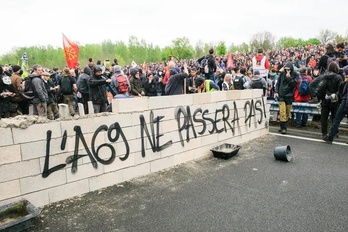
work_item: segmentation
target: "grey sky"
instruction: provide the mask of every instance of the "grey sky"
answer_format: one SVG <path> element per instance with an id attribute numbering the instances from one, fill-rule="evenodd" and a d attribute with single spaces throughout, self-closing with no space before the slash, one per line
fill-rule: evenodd
<path id="1" fill-rule="evenodd" d="M 328 29 L 342 35 L 348 30 L 347 17 L 348 0 L 294 0 L 290 1 L 268 0 L 262 1 L 258 0 L 238 1 L 227 0 L 215 1 L 202 0 L 198 1 L 178 0 L 174 1 L 152 0 L 98 0 L 75 1 L 71 0 L 13 0 L 9 1 L 1 1 L 2 23 L 3 32 L 0 47 L 0 56 L 18 47 L 29 46 L 45 46 L 62 47 L 62 32 L 71 40 L 83 44 L 90 43 L 100 43 L 105 40 L 128 42 L 129 36 L 136 36 L 139 40 L 143 39 L 147 42 L 163 47 L 171 44 L 173 39 L 187 37 L 193 46 L 200 40 L 206 43 L 216 44 L 221 41 L 225 41 L 226 45 L 248 43 L 253 34 L 264 31 L 269 31 L 278 39 L 284 36 L 307 39 L 317 36 L 322 29 Z"/>

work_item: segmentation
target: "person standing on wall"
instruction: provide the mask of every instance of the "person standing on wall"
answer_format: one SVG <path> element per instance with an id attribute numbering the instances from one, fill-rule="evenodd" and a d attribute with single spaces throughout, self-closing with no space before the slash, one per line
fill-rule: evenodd
<path id="1" fill-rule="evenodd" d="M 204 73 L 205 75 L 205 79 L 207 80 L 211 80 L 215 82 L 215 73 L 217 69 L 217 67 L 214 55 L 214 49 L 212 48 L 209 49 L 209 54 L 203 56 L 196 61 L 200 64 L 201 64 L 201 73 Z M 206 61 L 208 69 L 207 70 L 203 70 L 205 69 L 204 65 L 205 66 L 202 61 Z"/>
<path id="2" fill-rule="evenodd" d="M 296 85 L 298 78 L 298 73 L 295 72 L 294 69 L 292 62 L 288 62 L 285 66 L 283 71 L 280 74 L 277 83 L 274 96 L 279 102 L 280 123 L 280 127 L 279 131 L 283 134 L 287 134 L 287 123 L 291 114 L 292 107 L 292 103 L 294 99 L 294 89 Z"/>
<path id="3" fill-rule="evenodd" d="M 93 76 L 90 77 L 88 82 L 90 87 L 90 97 L 93 103 L 94 113 L 106 112 L 107 111 L 106 106 L 107 101 L 106 90 L 106 84 L 110 83 L 112 79 L 106 79 L 106 78 L 102 76 L 102 69 L 99 65 L 94 68 Z"/>
<path id="4" fill-rule="evenodd" d="M 38 65 L 34 65 L 32 74 L 28 75 L 31 80 L 32 90 L 33 88 L 34 97 L 32 101 L 33 107 L 33 114 L 36 115 L 43 117 L 47 117 L 47 110 L 48 94 L 44 84 L 44 82 L 42 78 L 42 73 L 43 71 L 42 66 Z"/>

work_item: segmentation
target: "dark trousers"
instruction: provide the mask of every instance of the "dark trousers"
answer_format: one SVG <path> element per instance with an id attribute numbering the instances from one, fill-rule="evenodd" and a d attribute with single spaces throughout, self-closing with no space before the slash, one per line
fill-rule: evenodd
<path id="1" fill-rule="evenodd" d="M 88 112 L 89 114 L 88 109 L 89 93 L 81 93 L 81 98 L 80 98 L 82 105 L 83 103 L 84 109 L 85 114 L 88 114 Z"/>
<path id="2" fill-rule="evenodd" d="M 335 118 L 339 103 L 337 102 L 332 103 L 330 100 L 323 100 L 321 104 L 322 107 L 321 112 L 321 127 L 322 135 L 327 135 L 328 131 L 328 121 L 330 113 L 331 113 L 331 119 L 332 123 L 334 118 Z"/>
<path id="3" fill-rule="evenodd" d="M 336 115 L 333 120 L 333 124 L 330 132 L 328 136 L 329 140 L 331 140 L 332 141 L 334 137 L 335 137 L 338 132 L 338 129 L 341 121 L 342 121 L 346 114 L 345 110 L 346 100 L 342 101 L 337 110 Z"/>

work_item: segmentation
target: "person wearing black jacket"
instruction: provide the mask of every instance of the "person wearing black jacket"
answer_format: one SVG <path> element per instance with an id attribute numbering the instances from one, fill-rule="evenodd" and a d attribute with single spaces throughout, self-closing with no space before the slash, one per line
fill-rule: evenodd
<path id="1" fill-rule="evenodd" d="M 207 73 L 205 73 L 205 79 L 207 80 L 211 80 L 215 82 L 215 74 L 217 67 L 214 55 L 213 56 L 214 50 L 215 49 L 211 48 L 209 50 L 209 54 L 203 56 L 197 60 L 200 65 L 203 59 L 207 59 L 208 61 L 209 72 Z M 201 70 L 201 73 L 204 73 L 204 70 Z M 204 69 L 204 67 L 201 67 L 201 69 Z"/>
<path id="2" fill-rule="evenodd" d="M 278 100 L 279 101 L 280 123 L 280 127 L 279 131 L 283 134 L 287 134 L 287 123 L 291 114 L 292 107 L 292 103 L 294 100 L 294 91 L 299 75 L 294 70 L 292 62 L 288 62 L 284 67 L 284 71 L 281 72 L 278 79 L 274 95 Z"/>
<path id="3" fill-rule="evenodd" d="M 184 94 L 184 82 L 188 77 L 188 72 L 187 65 L 185 62 L 184 65 L 183 73 L 178 73 L 174 70 L 171 70 L 170 72 L 171 74 L 165 87 L 165 95 L 175 95 Z"/>
<path id="4" fill-rule="evenodd" d="M 10 106 L 11 98 L 15 97 L 15 90 L 13 86 L 11 84 L 11 78 L 5 74 L 5 73 L 1 65 L 0 66 L 0 118 L 4 117 L 5 118 L 10 117 Z"/>
<path id="5" fill-rule="evenodd" d="M 327 143 L 331 144 L 333 141 L 338 132 L 338 128 L 340 124 L 340 123 L 343 119 L 348 113 L 348 82 L 344 82 L 344 88 L 342 94 L 341 102 L 337 110 L 335 117 L 334 116 L 332 127 L 329 134 L 325 137 L 324 135 L 323 139 L 328 142 Z"/>
<path id="6" fill-rule="evenodd" d="M 100 66 L 96 66 L 94 70 L 94 74 L 89 79 L 88 84 L 89 82 L 90 92 L 90 96 L 91 100 L 93 103 L 94 113 L 106 112 L 107 111 L 106 106 L 107 101 L 106 90 L 106 84 L 110 83 L 112 79 L 106 79 L 106 78 L 102 76 L 102 69 Z"/>
<path id="7" fill-rule="evenodd" d="M 328 124 L 327 123 L 330 113 L 332 122 L 336 114 L 339 103 L 337 94 L 338 96 L 339 87 L 342 81 L 342 77 L 338 74 L 339 72 L 339 67 L 337 62 L 330 62 L 327 72 L 314 79 L 310 84 L 310 88 L 315 89 L 316 94 L 319 100 L 321 100 L 321 127 L 322 137 L 324 140 L 327 139 Z"/>
<path id="8" fill-rule="evenodd" d="M 53 120 L 59 118 L 59 112 L 58 108 L 57 101 L 56 93 L 58 88 L 51 80 L 51 74 L 47 72 L 43 72 L 42 75 L 45 87 L 48 95 L 47 108 L 47 118 L 51 120 Z"/>
<path id="9" fill-rule="evenodd" d="M 157 96 L 157 92 L 156 85 L 157 84 L 154 80 L 153 72 L 149 71 L 146 76 L 146 80 L 144 84 L 145 96 Z"/>
<path id="10" fill-rule="evenodd" d="M 324 74 L 328 66 L 328 62 L 327 64 L 329 58 L 335 58 L 335 51 L 334 46 L 330 43 L 329 43 L 325 45 L 325 51 L 326 49 L 325 55 L 321 56 L 320 60 L 319 61 L 318 67 L 320 74 Z"/>
<path id="11" fill-rule="evenodd" d="M 91 72 L 90 68 L 87 66 L 86 66 L 83 71 L 83 72 L 79 77 L 77 81 L 77 85 L 78 93 L 80 93 L 81 97 L 80 100 L 84 107 L 84 110 L 85 114 L 88 114 L 88 110 L 89 92 L 89 86 L 88 84 Z"/>

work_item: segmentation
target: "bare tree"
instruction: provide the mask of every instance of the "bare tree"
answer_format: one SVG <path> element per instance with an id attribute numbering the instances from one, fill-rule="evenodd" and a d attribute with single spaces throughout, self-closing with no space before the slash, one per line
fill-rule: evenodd
<path id="1" fill-rule="evenodd" d="M 334 40 L 337 34 L 336 32 L 331 31 L 327 29 L 323 30 L 322 29 L 319 33 L 318 39 L 320 40 L 322 44 L 324 44 L 332 40 Z"/>
<path id="2" fill-rule="evenodd" d="M 274 35 L 270 32 L 266 31 L 262 32 L 259 32 L 253 35 L 250 41 L 250 46 L 252 50 L 257 50 L 255 49 L 261 48 L 265 50 L 268 50 L 273 48 L 275 43 L 275 39 Z"/>

